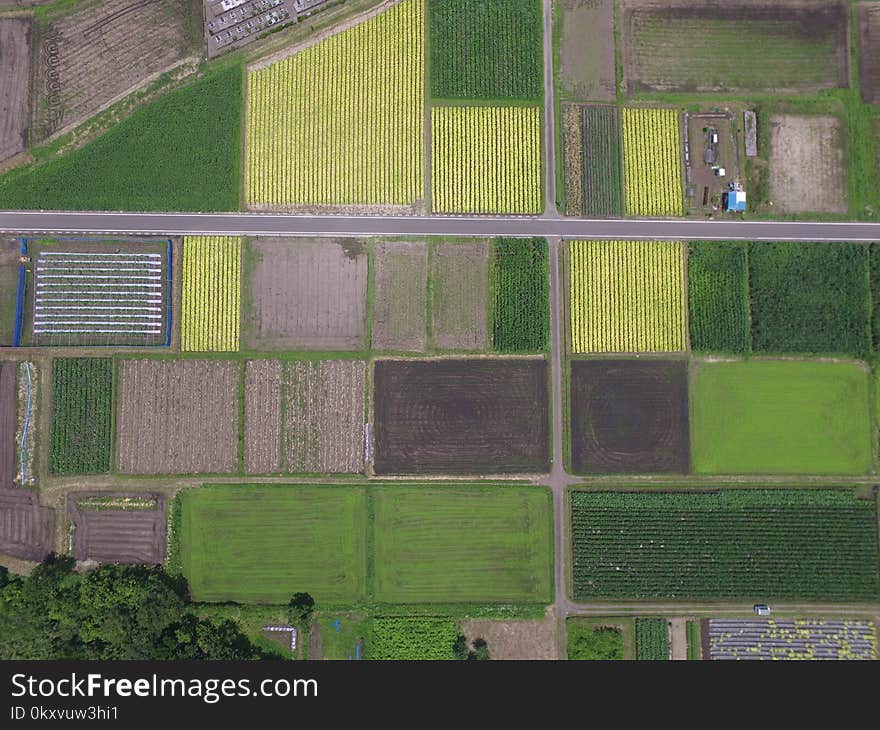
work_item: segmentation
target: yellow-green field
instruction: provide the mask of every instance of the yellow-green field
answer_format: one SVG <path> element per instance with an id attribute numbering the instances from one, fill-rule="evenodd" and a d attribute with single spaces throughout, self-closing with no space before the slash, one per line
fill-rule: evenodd
<path id="1" fill-rule="evenodd" d="M 331 37 L 295 55 L 249 73 L 247 81 L 246 168 L 246 203 L 251 206 L 351 205 L 410 205 L 424 197 L 424 0 L 405 0 L 370 20 Z"/>
<path id="2" fill-rule="evenodd" d="M 536 107 L 454 107 L 442 106 L 432 108 L 431 177 L 432 210 L 444 213 L 539 213 L 543 210 L 541 172 L 541 110 Z"/>
<path id="3" fill-rule="evenodd" d="M 230 237 L 205 237 L 185 237 L 183 248 L 181 343 L 181 351 L 237 351 L 239 347 L 241 272 L 241 239 Z"/>
<path id="4" fill-rule="evenodd" d="M 684 351 L 686 344 L 685 325 L 684 246 L 681 242 L 571 241 L 570 246 L 570 321 L 572 352 L 577 353 L 656 352 Z"/>
<path id="5" fill-rule="evenodd" d="M 681 136 L 678 111 L 670 109 L 624 108 L 621 115 L 624 156 L 625 200 L 626 214 L 631 215 L 658 216 L 683 216 L 682 181 Z"/>

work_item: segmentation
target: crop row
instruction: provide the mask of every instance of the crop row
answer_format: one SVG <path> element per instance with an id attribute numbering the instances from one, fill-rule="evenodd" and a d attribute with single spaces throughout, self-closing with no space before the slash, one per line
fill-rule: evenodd
<path id="1" fill-rule="evenodd" d="M 547 242 L 543 239 L 503 239 L 496 239 L 493 246 L 494 254 L 492 268 L 493 324 L 493 349 L 497 352 L 525 352 L 542 351 L 547 347 L 549 332 L 549 278 Z"/>
<path id="2" fill-rule="evenodd" d="M 433 211 L 448 213 L 538 213 L 542 210 L 541 111 L 536 107 L 457 107 L 441 106 L 432 108 L 432 162 L 431 185 Z"/>
<path id="3" fill-rule="evenodd" d="M 181 334 L 181 350 L 201 352 L 208 351 L 237 351 L 239 346 L 241 267 L 241 240 L 237 238 L 221 237 L 186 237 L 183 246 L 183 276 Z"/>
<path id="4" fill-rule="evenodd" d="M 665 619 L 647 618 L 637 618 L 636 623 L 636 659 L 641 660 L 666 660 L 670 658 L 670 653 L 668 624 Z"/>
<path id="5" fill-rule="evenodd" d="M 424 0 L 405 0 L 370 20 L 327 38 L 306 50 L 248 74 L 246 200 L 249 205 L 339 205 L 382 204 L 409 205 L 423 197 L 424 139 Z"/>
<path id="6" fill-rule="evenodd" d="M 433 660 L 454 659 L 453 649 L 457 636 L 457 627 L 454 619 L 430 617 L 379 617 L 372 620 L 372 643 L 366 646 L 367 657 L 374 660 Z"/>
<path id="7" fill-rule="evenodd" d="M 572 241 L 570 245 L 570 324 L 573 353 L 616 352 L 682 351 L 685 345 L 684 278 L 684 247 L 680 242 Z"/>
<path id="8" fill-rule="evenodd" d="M 112 361 L 108 358 L 54 359 L 52 370 L 52 413 L 49 458 L 49 469 L 52 474 L 76 474 L 101 473 L 109 470 L 110 463 L 112 391 Z"/>
<path id="9" fill-rule="evenodd" d="M 671 109 L 637 108 L 623 108 L 622 113 L 626 214 L 631 215 L 656 216 L 683 216 L 681 141 L 680 121 L 678 111 Z"/>
<path id="10" fill-rule="evenodd" d="M 572 493 L 573 589 L 576 599 L 610 598 L 643 599 L 782 599 L 839 600 L 876 598 L 880 593 L 878 582 L 876 509 L 874 501 L 857 499 L 847 492 L 811 490 L 732 490 L 719 493 Z"/>

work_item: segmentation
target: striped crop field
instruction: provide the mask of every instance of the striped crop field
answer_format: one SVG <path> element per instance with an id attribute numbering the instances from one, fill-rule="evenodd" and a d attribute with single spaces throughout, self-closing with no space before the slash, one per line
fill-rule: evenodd
<path id="1" fill-rule="evenodd" d="M 332 36 L 299 53 L 250 72 L 247 79 L 246 170 L 245 198 L 248 206 L 371 205 L 411 205 L 424 197 L 424 0 L 405 0 L 355 27 Z"/>
<path id="2" fill-rule="evenodd" d="M 434 212 L 449 213 L 539 213 L 543 210 L 541 156 L 541 110 L 536 107 L 462 107 L 440 106 L 432 108 L 431 183 L 432 207 Z"/>
<path id="3" fill-rule="evenodd" d="M 662 216 L 683 216 L 681 142 L 680 122 L 678 112 L 673 109 L 624 108 L 622 114 L 625 190 L 625 206 L 627 215 Z"/>
<path id="4" fill-rule="evenodd" d="M 570 246 L 570 321 L 572 353 L 669 352 L 684 351 L 686 344 L 685 325 L 684 246 L 681 242 L 571 241 Z"/>
<path id="5" fill-rule="evenodd" d="M 183 279 L 181 333 L 181 350 L 201 352 L 210 351 L 237 351 L 239 347 L 241 272 L 241 239 L 232 237 L 205 237 L 185 237 L 183 251 Z"/>

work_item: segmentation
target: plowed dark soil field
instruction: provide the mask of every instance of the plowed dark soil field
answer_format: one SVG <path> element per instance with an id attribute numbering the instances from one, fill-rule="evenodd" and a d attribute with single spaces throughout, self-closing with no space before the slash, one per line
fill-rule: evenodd
<path id="1" fill-rule="evenodd" d="M 155 509 L 89 508 L 77 504 L 84 495 L 71 495 L 67 506 L 75 527 L 75 542 L 74 551 L 77 561 L 94 560 L 99 562 L 161 564 L 164 560 L 166 541 L 166 525 L 165 498 L 161 495 L 136 495 L 141 500 L 148 496 L 155 500 Z M 116 495 L 99 495 L 103 498 L 111 497 Z"/>
<path id="2" fill-rule="evenodd" d="M 52 551 L 53 511 L 49 508 L 40 506 L 35 492 L 28 489 L 13 488 L 0 490 L 0 554 L 35 561 L 42 561 Z"/>
<path id="3" fill-rule="evenodd" d="M 571 453 L 573 470 L 577 473 L 687 473 L 690 469 L 687 373 L 687 365 L 684 361 L 576 360 L 571 363 Z"/>
<path id="4" fill-rule="evenodd" d="M 374 382 L 376 454 L 373 468 L 377 474 L 456 474 L 543 473 L 549 470 L 548 401 L 547 362 L 539 359 L 475 359 L 469 360 L 376 361 Z"/>

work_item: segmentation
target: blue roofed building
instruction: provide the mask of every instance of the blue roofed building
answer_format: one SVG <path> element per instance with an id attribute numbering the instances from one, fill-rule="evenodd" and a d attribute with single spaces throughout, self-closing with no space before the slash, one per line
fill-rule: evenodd
<path id="1" fill-rule="evenodd" d="M 740 189 L 731 189 L 726 195 L 725 212 L 744 212 L 746 209 L 746 192 Z"/>

